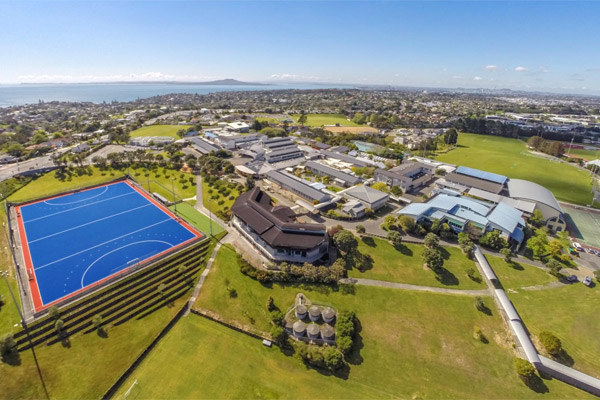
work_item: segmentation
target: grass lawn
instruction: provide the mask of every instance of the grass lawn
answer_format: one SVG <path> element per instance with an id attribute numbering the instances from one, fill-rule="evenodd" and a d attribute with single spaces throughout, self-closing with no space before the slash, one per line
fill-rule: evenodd
<path id="1" fill-rule="evenodd" d="M 230 209 L 233 204 L 239 195 L 239 192 L 235 189 L 228 189 L 232 192 L 226 197 L 219 193 L 217 188 L 208 184 L 207 180 L 202 180 L 202 190 L 203 204 L 206 208 L 215 213 L 219 210 L 225 210 L 225 208 Z M 211 188 L 214 193 L 208 193 Z M 219 196 L 216 198 L 212 198 L 212 196 Z M 224 203 L 219 204 L 220 200 Z M 232 196 L 234 197 L 232 199 L 228 198 Z"/>
<path id="2" fill-rule="evenodd" d="M 91 171 L 91 175 L 85 174 L 81 175 L 73 174 L 70 180 L 66 179 L 62 181 L 57 179 L 54 171 L 45 174 L 33 181 L 29 183 L 9 197 L 8 200 L 12 202 L 21 202 L 64 192 L 107 182 L 123 176 L 123 172 L 115 169 L 112 173 L 107 172 L 102 175 L 102 171 L 95 167 L 91 166 L 87 171 Z"/>
<path id="3" fill-rule="evenodd" d="M 534 156 L 527 151 L 525 142 L 515 139 L 483 135 L 459 133 L 459 147 L 435 158 L 440 161 L 476 168 L 505 175 L 511 178 L 530 180 L 551 190 L 558 199 L 564 201 L 582 205 L 590 204 L 592 199 L 589 174 L 571 165 Z"/>
<path id="4" fill-rule="evenodd" d="M 133 319 L 124 324 L 108 329 L 108 338 L 102 338 L 95 333 L 80 335 L 71 338 L 69 347 L 64 347 L 60 344 L 49 346 L 44 345 L 36 347 L 36 354 L 51 398 L 99 398 L 115 381 L 153 339 L 168 321 L 180 308 L 187 299 L 183 297 L 178 299 L 172 308 L 164 307 L 140 320 Z M 31 351 L 21 352 L 21 364 L 16 366 L 0 363 L 0 376 L 2 376 L 2 390 L 0 398 L 6 399 L 27 398 L 45 398 L 38 376 Z"/>
<path id="5" fill-rule="evenodd" d="M 574 284 L 546 290 L 530 291 L 521 290 L 516 293 L 509 293 L 510 298 L 522 317 L 529 331 L 535 334 L 545 331 L 550 331 L 560 339 L 565 350 L 574 361 L 574 368 L 591 375 L 600 378 L 600 341 L 597 336 L 600 331 L 600 318 L 598 318 L 598 306 L 600 302 L 600 289 L 597 284 L 594 288 L 588 288 L 579 282 Z"/>
<path id="6" fill-rule="evenodd" d="M 589 161 L 592 160 L 600 158 L 600 149 L 596 150 L 576 149 L 574 148 L 569 151 L 568 149 L 568 145 L 566 145 L 565 148 L 565 154 L 568 153 L 572 156 L 578 157 Z"/>
<path id="7" fill-rule="evenodd" d="M 20 331 L 20 317 L 11 297 L 9 289 L 9 285 L 17 301 L 20 305 L 20 300 L 17 282 L 15 276 L 15 270 L 13 260 L 9 249 L 7 235 L 8 226 L 6 224 L 6 217 L 4 203 L 0 203 L 0 219 L 3 224 L 2 229 L 0 229 L 0 272 L 8 272 L 8 286 L 4 278 L 0 276 L 0 295 L 4 303 L 0 308 L 0 336 L 6 333 Z M 13 326 L 18 323 L 17 327 Z"/>
<path id="8" fill-rule="evenodd" d="M 369 237 L 359 238 L 359 252 L 371 256 L 373 260 L 373 267 L 364 272 L 353 269 L 347 274 L 352 277 L 372 279 L 428 286 L 445 287 L 460 289 L 486 289 L 484 281 L 478 282 L 473 281 L 465 274 L 468 269 L 478 270 L 473 261 L 469 260 L 458 248 L 450 247 L 445 247 L 445 257 L 444 266 L 451 274 L 445 284 L 437 280 L 433 272 L 423 267 L 422 254 L 425 246 L 406 243 L 403 243 L 400 251 L 395 249 L 387 240 Z"/>
<path id="9" fill-rule="evenodd" d="M 178 140 L 177 132 L 182 129 L 186 130 L 190 126 L 184 125 L 152 125 L 148 126 L 142 127 L 130 132 L 130 137 L 133 138 L 143 136 L 165 136 L 175 138 L 173 139 Z"/>
<path id="10" fill-rule="evenodd" d="M 342 126 L 348 126 L 352 127 L 359 126 L 350 120 L 348 120 L 346 116 L 342 114 L 307 114 L 307 121 L 304 125 L 311 127 L 320 127 L 324 125 L 333 125 L 338 124 Z M 297 122 L 300 114 L 291 114 L 290 116 Z"/>
<path id="11" fill-rule="evenodd" d="M 208 235 L 211 231 L 210 227 L 211 223 L 208 217 L 198 211 L 190 204 L 184 202 L 177 204 L 176 208 L 178 214 L 184 218 L 184 219 L 202 232 Z M 225 231 L 222 226 L 213 219 L 212 224 L 212 232 L 214 236 Z M 175 206 L 171 206 L 170 209 L 175 211 Z"/>
<path id="12" fill-rule="evenodd" d="M 380 398 L 384 397 L 417 398 L 531 398 L 539 396 L 523 385 L 515 376 L 512 364 L 514 353 L 506 331 L 489 298 L 484 300 L 493 311 L 492 317 L 478 312 L 473 305 L 473 299 L 468 297 L 415 292 L 373 287 L 356 286 L 353 294 L 345 294 L 327 287 L 304 285 L 279 285 L 265 286 L 239 273 L 234 249 L 225 245 L 220 250 L 195 307 L 213 310 L 225 319 L 265 331 L 269 326 L 265 303 L 269 295 L 273 297 L 276 305 L 283 310 L 293 304 L 295 294 L 301 291 L 312 300 L 333 305 L 341 310 L 354 310 L 361 323 L 357 349 L 349 358 L 351 365 L 348 379 L 327 376 L 305 367 L 296 357 L 286 357 L 277 351 L 263 348 L 259 342 L 202 320 L 178 325 L 132 378 L 123 386 L 128 388 L 135 378 L 140 382 L 140 398 L 158 397 L 203 398 Z M 589 395 L 556 381 L 545 381 L 551 398 L 584 397 Z M 475 325 L 480 327 L 489 340 L 488 345 L 473 339 L 472 334 Z M 165 389 L 160 378 L 177 377 L 165 380 L 173 383 Z M 231 299 L 227 287 L 236 289 L 238 296 Z"/>
<path id="13" fill-rule="evenodd" d="M 526 287 L 545 284 L 556 281 L 557 279 L 540 268 L 523 263 L 514 262 L 516 267 L 509 266 L 502 258 L 486 255 L 488 261 L 505 289 L 514 289 L 522 287 Z"/>
<path id="14" fill-rule="evenodd" d="M 144 176 L 148 172 L 143 167 L 135 170 L 131 170 L 132 177 L 145 188 L 144 189 L 151 193 L 158 193 L 167 199 L 173 202 L 173 189 L 177 200 L 191 198 L 196 195 L 196 178 L 194 174 L 190 173 L 161 168 L 157 168 L 156 172 L 149 171 L 149 177 Z"/>

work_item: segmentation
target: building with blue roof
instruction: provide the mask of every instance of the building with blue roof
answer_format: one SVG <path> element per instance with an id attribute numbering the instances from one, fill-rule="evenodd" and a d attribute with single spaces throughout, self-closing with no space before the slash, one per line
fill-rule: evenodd
<path id="1" fill-rule="evenodd" d="M 455 172 L 459 174 L 469 176 L 480 179 L 485 180 L 503 185 L 507 182 L 508 178 L 505 176 L 493 173 L 472 168 L 463 166 L 459 166 Z"/>
<path id="2" fill-rule="evenodd" d="M 493 204 L 458 195 L 454 196 L 450 194 L 439 194 L 425 203 L 412 203 L 398 212 L 399 215 L 405 215 L 413 217 L 418 222 L 432 223 L 435 219 L 448 224 L 454 232 L 458 233 L 462 232 L 467 224 L 477 229 L 482 234 L 495 230 L 499 231 L 511 246 L 519 247 L 524 239 L 524 232 L 525 222 L 522 216 L 522 212 L 505 203 Z"/>

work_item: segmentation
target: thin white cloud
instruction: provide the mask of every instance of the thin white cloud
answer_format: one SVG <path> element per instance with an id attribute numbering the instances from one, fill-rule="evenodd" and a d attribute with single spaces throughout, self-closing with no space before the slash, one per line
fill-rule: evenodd
<path id="1" fill-rule="evenodd" d="M 570 76 L 570 80 L 577 81 L 585 81 L 585 77 L 581 74 L 575 73 Z"/>
<path id="2" fill-rule="evenodd" d="M 454 75 L 453 77 L 452 75 L 452 79 L 466 79 L 462 76 L 458 75 Z"/>
<path id="3" fill-rule="evenodd" d="M 475 76 L 473 79 L 473 80 L 478 81 L 484 80 L 482 79 L 484 78 L 477 76 Z"/>
<path id="4" fill-rule="evenodd" d="M 319 77 L 313 76 L 308 76 L 293 74 L 286 73 L 282 74 L 272 74 L 269 78 L 273 80 L 290 81 L 315 81 L 320 79 Z"/>
<path id="5" fill-rule="evenodd" d="M 517 66 L 515 69 L 516 72 L 528 72 L 529 70 L 528 68 L 521 66 Z"/>
<path id="6" fill-rule="evenodd" d="M 203 81 L 217 79 L 217 77 L 192 75 L 176 75 L 157 72 L 147 72 L 143 73 L 118 74 L 110 75 L 94 75 L 90 74 L 78 75 L 43 74 L 33 75 L 22 75 L 17 77 L 18 83 L 91 83 L 114 82 L 158 81 L 173 81 L 186 82 Z"/>
<path id="7" fill-rule="evenodd" d="M 496 65 L 488 65 L 484 67 L 485 70 L 492 71 L 496 71 L 498 68 L 498 66 Z"/>
<path id="8" fill-rule="evenodd" d="M 600 68 L 589 68 L 585 70 L 587 71 L 585 72 L 600 72 Z"/>

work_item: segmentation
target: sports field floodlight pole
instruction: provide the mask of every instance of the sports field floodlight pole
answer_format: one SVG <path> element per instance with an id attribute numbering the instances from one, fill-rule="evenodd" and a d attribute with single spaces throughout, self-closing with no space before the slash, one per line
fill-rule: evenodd
<path id="1" fill-rule="evenodd" d="M 7 286 L 15 307 L 19 314 L 21 320 L 21 324 L 25 332 L 33 355 L 34 361 L 36 365 L 37 370 L 46 398 L 50 400 L 49 394 L 47 390 L 38 361 L 34 348 L 27 324 L 20 307 L 17 302 L 13 292 L 11 288 L 7 277 L 9 272 L 3 271 L 0 273 L 3 277 Z"/>
<path id="2" fill-rule="evenodd" d="M 208 209 L 209 211 L 209 218 L 210 234 L 211 238 L 213 236 L 212 231 L 212 212 L 210 207 L 210 203 L 211 199 L 209 195 L 208 199 L 209 205 Z"/>
<path id="3" fill-rule="evenodd" d="M 177 212 L 177 208 L 176 206 L 177 202 L 175 197 L 174 188 L 174 179 L 171 179 L 172 189 L 172 193 L 174 205 L 175 212 Z"/>

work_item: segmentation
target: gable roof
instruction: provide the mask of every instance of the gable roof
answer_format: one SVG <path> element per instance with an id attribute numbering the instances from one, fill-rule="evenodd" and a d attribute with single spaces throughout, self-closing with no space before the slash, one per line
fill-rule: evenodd
<path id="1" fill-rule="evenodd" d="M 389 198 L 389 194 L 372 188 L 368 186 L 364 185 L 359 185 L 346 190 L 345 193 L 359 200 L 372 204 L 386 198 Z"/>

